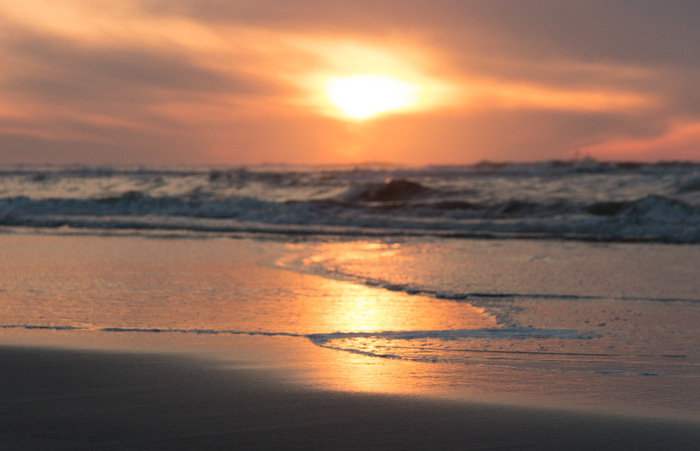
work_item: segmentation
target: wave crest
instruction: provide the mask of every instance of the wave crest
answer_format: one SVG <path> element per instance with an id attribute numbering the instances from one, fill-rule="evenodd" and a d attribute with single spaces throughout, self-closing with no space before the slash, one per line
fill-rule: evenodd
<path id="1" fill-rule="evenodd" d="M 411 200 L 424 197 L 435 191 L 416 182 L 406 179 L 389 179 L 382 183 L 367 183 L 350 187 L 346 192 L 339 196 L 339 200 L 348 201 L 383 202 L 399 202 Z"/>

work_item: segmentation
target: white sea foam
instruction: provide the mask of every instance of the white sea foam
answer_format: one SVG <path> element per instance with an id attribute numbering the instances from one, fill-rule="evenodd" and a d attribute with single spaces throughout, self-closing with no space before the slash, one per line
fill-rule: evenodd
<path id="1" fill-rule="evenodd" d="M 346 333 L 314 334 L 307 336 L 314 342 L 318 344 L 325 344 L 334 340 L 362 338 L 378 338 L 392 340 L 407 340 L 434 339 L 446 341 L 470 338 L 505 339 L 512 340 L 535 339 L 589 339 L 599 337 L 597 334 L 581 333 L 571 330 L 520 328 L 490 328 L 486 329 L 468 329 L 446 330 L 414 331 L 355 332 Z"/>

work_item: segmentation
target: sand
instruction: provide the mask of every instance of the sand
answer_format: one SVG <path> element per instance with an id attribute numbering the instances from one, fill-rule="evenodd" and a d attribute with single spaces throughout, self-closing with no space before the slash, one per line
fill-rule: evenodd
<path id="1" fill-rule="evenodd" d="M 269 372 L 244 366 L 221 368 L 200 359 L 169 354 L 131 353 L 10 346 L 0 348 L 0 441 L 4 450 L 21 449 L 676 449 L 696 449 L 700 439 L 700 425 L 694 422 L 648 419 L 537 408 L 511 407 L 478 403 L 442 401 L 411 396 L 396 396 L 317 390 L 275 383 Z"/>

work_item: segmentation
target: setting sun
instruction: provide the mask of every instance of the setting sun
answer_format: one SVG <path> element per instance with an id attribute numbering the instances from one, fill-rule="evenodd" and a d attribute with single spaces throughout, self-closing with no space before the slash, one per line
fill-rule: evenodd
<path id="1" fill-rule="evenodd" d="M 385 74 L 360 74 L 356 75 L 330 78 L 325 83 L 324 93 L 327 99 L 343 116 L 354 119 L 365 119 L 378 114 L 390 111 L 404 109 L 415 105 L 418 101 L 419 86 Z"/>

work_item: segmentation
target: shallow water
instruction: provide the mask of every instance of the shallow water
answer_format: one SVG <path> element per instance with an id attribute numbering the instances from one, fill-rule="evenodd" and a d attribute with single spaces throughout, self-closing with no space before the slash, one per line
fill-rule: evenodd
<path id="1" fill-rule="evenodd" d="M 280 264 L 311 273 L 399 292 L 442 299 L 453 304 L 455 309 L 466 304 L 480 309 L 496 321 L 498 327 L 490 329 L 430 331 L 408 334 L 398 331 L 370 336 L 364 335 L 338 334 L 322 344 L 349 351 L 413 360 L 444 361 L 463 364 L 504 365 L 560 371 L 576 371 L 693 377 L 700 375 L 700 333 L 696 327 L 700 322 L 700 281 L 697 270 L 700 259 L 700 247 L 690 246 L 571 243 L 533 241 L 405 240 L 391 243 L 359 242 L 299 245 L 297 256 L 289 255 Z"/>

